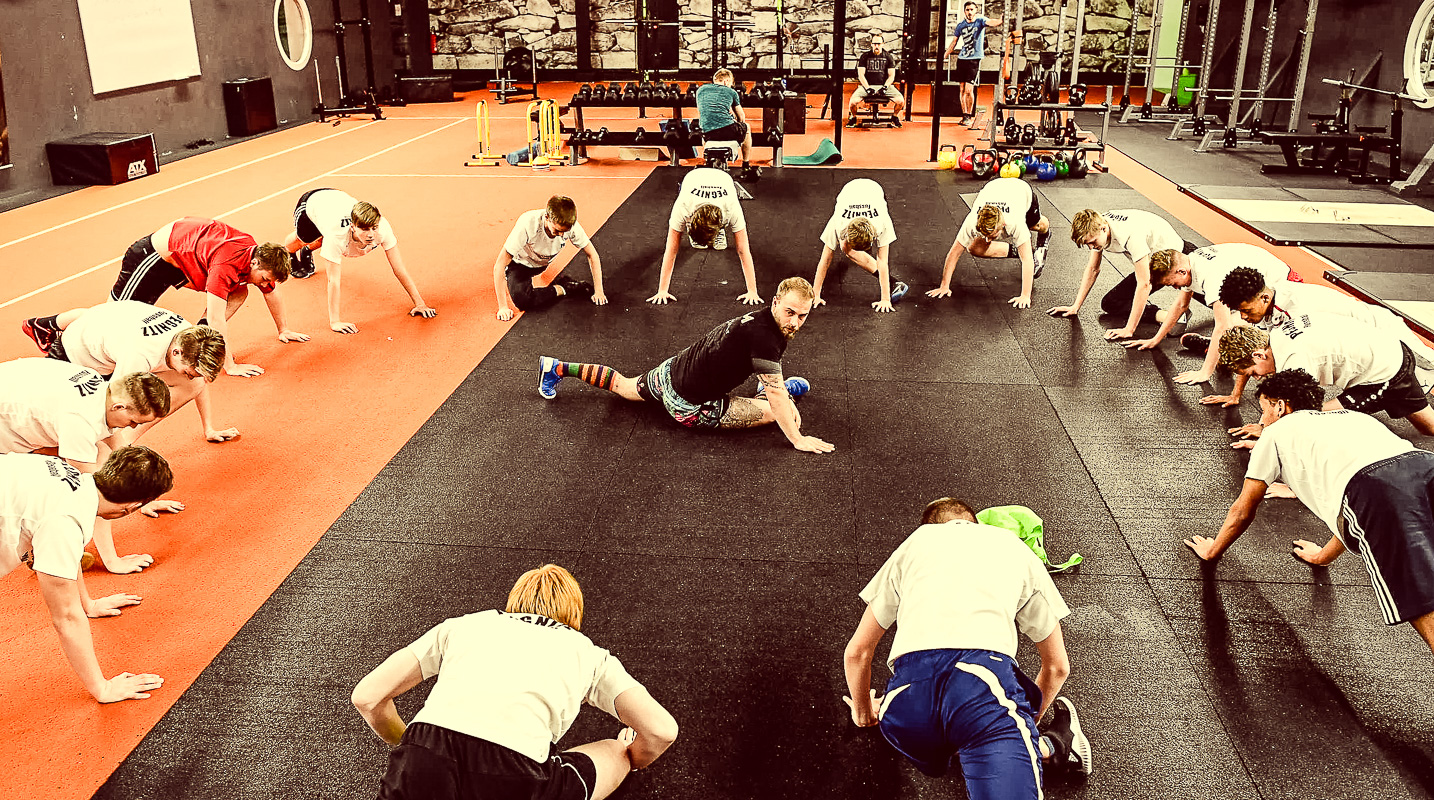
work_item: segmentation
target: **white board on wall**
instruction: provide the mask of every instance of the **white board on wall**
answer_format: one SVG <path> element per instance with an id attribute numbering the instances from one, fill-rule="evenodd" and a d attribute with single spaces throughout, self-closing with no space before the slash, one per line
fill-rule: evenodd
<path id="1" fill-rule="evenodd" d="M 77 0 L 93 90 L 97 94 L 162 82 L 190 78 L 200 75 L 199 57 L 190 0 Z"/>

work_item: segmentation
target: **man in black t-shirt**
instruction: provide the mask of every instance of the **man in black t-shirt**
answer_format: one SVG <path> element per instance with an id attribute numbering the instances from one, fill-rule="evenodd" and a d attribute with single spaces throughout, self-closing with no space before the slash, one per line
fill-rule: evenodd
<path id="1" fill-rule="evenodd" d="M 660 402 L 672 418 L 688 428 L 713 429 L 740 429 L 775 422 L 797 450 L 816 453 L 832 452 L 834 445 L 800 432 L 801 419 L 792 398 L 809 392 L 809 382 L 795 377 L 784 381 L 780 362 L 788 342 L 805 323 L 815 296 L 814 288 L 804 278 L 788 278 L 780 284 L 768 311 L 753 311 L 721 324 L 691 346 L 638 377 L 630 378 L 605 365 L 561 361 L 552 357 L 542 356 L 539 390 L 543 398 L 556 399 L 558 383 L 565 377 L 574 377 L 629 400 Z M 760 391 L 756 399 L 729 395 L 756 372 Z"/>
<path id="2" fill-rule="evenodd" d="M 850 101 L 848 126 L 854 125 L 858 105 L 868 98 L 883 93 L 894 104 L 894 114 L 898 115 L 897 125 L 900 125 L 899 116 L 904 108 L 905 103 L 904 98 L 894 86 L 897 64 L 895 57 L 884 49 L 882 34 L 874 33 L 870 40 L 870 50 L 862 54 L 858 59 L 857 75 L 861 85 L 854 90 Z"/>

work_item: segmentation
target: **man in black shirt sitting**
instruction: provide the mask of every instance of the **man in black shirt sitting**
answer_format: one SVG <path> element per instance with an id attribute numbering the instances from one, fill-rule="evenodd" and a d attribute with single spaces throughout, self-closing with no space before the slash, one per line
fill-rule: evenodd
<path id="1" fill-rule="evenodd" d="M 671 417 L 686 427 L 704 429 L 740 429 L 775 422 L 797 450 L 816 453 L 832 452 L 834 445 L 800 432 L 801 419 L 792 398 L 809 392 L 810 384 L 800 377 L 784 380 L 780 363 L 787 345 L 808 318 L 815 295 L 814 288 L 805 279 L 793 277 L 781 282 L 767 312 L 751 311 L 719 325 L 694 344 L 636 379 L 625 377 L 609 366 L 561 361 L 552 357 L 541 357 L 540 394 L 547 399 L 556 399 L 558 382 L 571 376 L 632 401 L 659 401 Z M 760 394 L 755 398 L 729 396 L 755 372 L 758 376 Z"/>
<path id="2" fill-rule="evenodd" d="M 853 91 L 849 105 L 848 126 L 855 126 L 858 106 L 868 98 L 883 95 L 894 105 L 895 122 L 897 126 L 901 125 L 899 116 L 904 109 L 905 101 L 901 93 L 894 87 L 897 65 L 895 57 L 884 49 L 882 33 L 873 33 L 870 39 L 870 50 L 862 54 L 858 59 L 857 75 L 861 85 Z"/>

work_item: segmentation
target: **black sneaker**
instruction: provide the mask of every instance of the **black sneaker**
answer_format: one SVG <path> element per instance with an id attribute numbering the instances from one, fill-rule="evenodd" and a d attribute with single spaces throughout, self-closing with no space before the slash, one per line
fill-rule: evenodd
<path id="1" fill-rule="evenodd" d="M 21 331 L 33 341 L 42 353 L 48 353 L 56 337 L 56 332 L 50 329 L 40 322 L 40 318 L 32 318 L 21 321 Z"/>
<path id="2" fill-rule="evenodd" d="M 1055 767 L 1085 776 L 1093 772 L 1093 757 L 1090 741 L 1082 730 L 1076 710 L 1071 702 L 1066 697 L 1058 697 L 1051 707 L 1052 720 L 1043 733 L 1054 746 L 1050 764 Z"/>
<path id="3" fill-rule="evenodd" d="M 852 116 L 847 118 L 846 127 L 851 128 L 857 127 L 858 123 L 858 117 Z"/>
<path id="4" fill-rule="evenodd" d="M 904 126 L 899 116 L 894 115 L 891 119 L 895 127 L 900 128 Z"/>
<path id="5" fill-rule="evenodd" d="M 1208 337 L 1197 333 L 1187 333 L 1181 336 L 1181 349 L 1193 353 L 1201 355 L 1207 355 L 1212 340 Z"/>
<path id="6" fill-rule="evenodd" d="M 554 282 L 559 286 L 563 287 L 567 296 L 579 296 L 587 298 L 591 298 L 594 293 L 594 287 L 589 282 L 564 277 L 560 277 Z"/>
<path id="7" fill-rule="evenodd" d="M 291 276 L 298 279 L 304 279 L 313 276 L 316 270 L 311 251 L 306 247 L 291 256 Z"/>

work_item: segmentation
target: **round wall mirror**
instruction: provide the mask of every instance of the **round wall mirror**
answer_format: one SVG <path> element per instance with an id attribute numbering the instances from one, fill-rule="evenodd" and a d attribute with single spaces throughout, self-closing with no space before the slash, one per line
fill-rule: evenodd
<path id="1" fill-rule="evenodd" d="M 274 8 L 274 27 L 276 39 L 281 56 L 287 65 L 295 71 L 304 69 L 310 59 L 313 42 L 311 15 L 305 0 L 276 0 Z"/>

